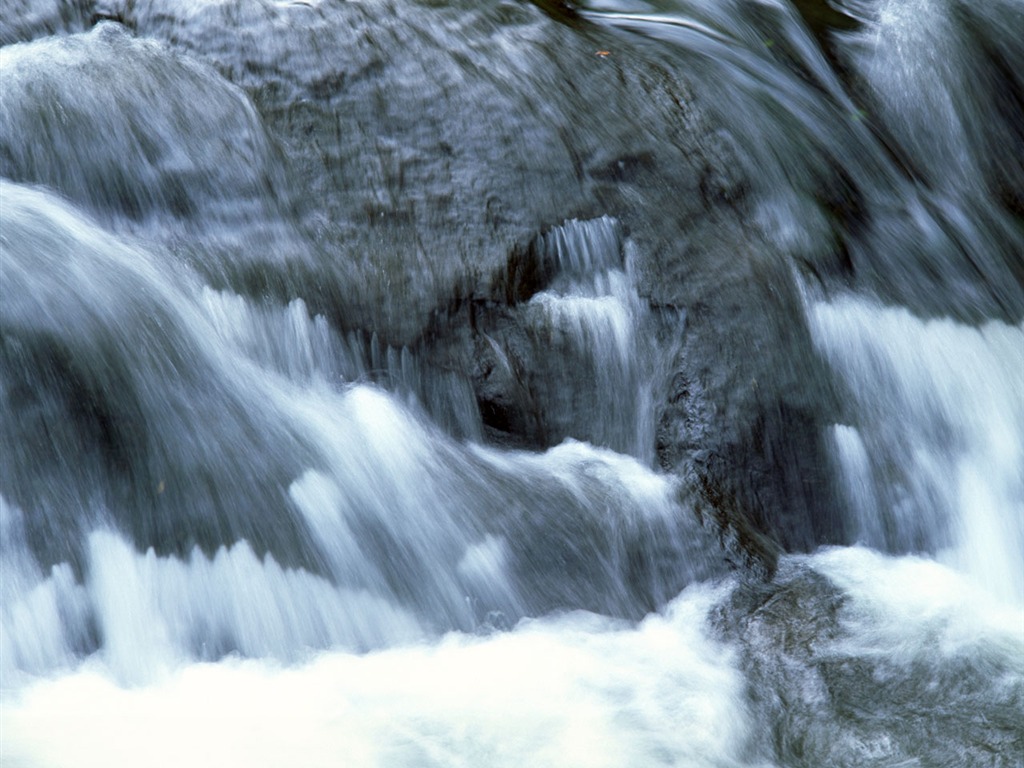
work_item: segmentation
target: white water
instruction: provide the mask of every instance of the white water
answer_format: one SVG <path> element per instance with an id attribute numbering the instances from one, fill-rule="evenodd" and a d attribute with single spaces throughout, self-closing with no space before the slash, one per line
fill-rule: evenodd
<path id="1" fill-rule="evenodd" d="M 362 655 L 331 651 L 294 666 L 240 659 L 177 666 L 146 687 L 122 687 L 111 679 L 109 669 L 95 660 L 70 673 L 6 693 L 0 702 L 4 726 L 3 757 L 12 766 L 234 766 L 353 766 L 610 768 L 663 765 L 766 768 L 774 763 L 758 754 L 761 739 L 748 709 L 744 677 L 737 667 L 734 650 L 709 635 L 705 623 L 708 612 L 732 587 L 692 586 L 663 611 L 634 626 L 585 613 L 523 622 L 511 632 L 482 637 L 454 634 L 433 642 Z M 1001 606 L 955 572 L 935 562 L 909 557 L 892 559 L 861 549 L 832 550 L 803 560 L 847 591 L 844 638 L 819 645 L 819 657 L 875 660 L 881 652 L 897 666 L 941 665 L 945 659 L 979 656 L 1005 668 L 1003 678 L 992 681 L 1006 692 L 1024 684 L 1024 613 Z M 898 765 L 899 751 L 883 737 L 870 735 L 846 745 L 846 756 L 870 755 L 865 765 Z"/>
<path id="2" fill-rule="evenodd" d="M 834 428 L 835 452 L 854 507 L 858 512 L 859 539 L 870 546 L 896 550 L 939 550 L 939 557 L 976 578 L 989 592 L 1024 605 L 1024 419 L 1024 324 L 1012 326 L 993 321 L 977 329 L 944 319 L 922 320 L 899 308 L 886 308 L 864 299 L 848 298 L 814 305 L 809 312 L 815 342 L 841 376 L 853 423 Z"/>
<path id="3" fill-rule="evenodd" d="M 292 381 L 307 385 L 336 386 L 343 382 L 377 383 L 400 396 L 405 406 L 435 421 L 451 433 L 467 439 L 481 440 L 481 422 L 472 389 L 466 379 L 449 372 L 425 371 L 409 348 L 396 348 L 381 344 L 375 334 L 367 338 L 356 332 L 339 334 L 322 315 L 312 315 L 302 298 L 293 300 L 286 307 L 256 306 L 236 294 L 204 287 L 200 304 L 221 341 L 259 364 Z"/>
<path id="4" fill-rule="evenodd" d="M 316 390 L 276 406 L 289 409 L 293 427 L 318 441 L 329 470 L 308 470 L 289 487 L 288 496 L 320 544 L 331 579 L 280 566 L 269 553 L 260 559 L 244 541 L 219 549 L 211 559 L 195 548 L 187 559 L 139 552 L 119 534 L 102 528 L 88 535 L 85 584 L 78 583 L 65 563 L 42 574 L 24 548 L 22 512 L 0 499 L 4 536 L 3 609 L 0 618 L 4 686 L 34 674 L 76 666 L 75 645 L 95 625 L 103 644 L 98 656 L 119 682 L 148 684 L 192 658 L 217 658 L 228 652 L 294 662 L 323 647 L 368 650 L 433 635 L 435 624 L 403 606 L 390 576 L 419 579 L 402 593 L 432 617 L 448 615 L 456 625 L 485 623 L 493 613 L 515 617 L 529 611 L 531 598 L 510 567 L 529 563 L 541 521 L 502 519 L 499 504 L 533 516 L 527 483 L 537 486 L 545 499 L 562 500 L 563 524 L 575 529 L 565 546 L 580 548 L 580 563 L 565 562 L 556 573 L 562 579 L 587 563 L 590 578 L 605 579 L 610 598 L 625 606 L 632 599 L 622 588 L 617 546 L 649 525 L 681 540 L 664 542 L 674 552 L 691 548 L 691 562 L 676 565 L 702 575 L 715 558 L 702 550 L 703 533 L 674 502 L 672 483 L 627 457 L 570 441 L 541 455 L 499 452 L 479 447 L 461 449 L 417 422 L 389 397 L 374 389 L 358 387 L 340 394 Z M 383 556 L 371 548 L 358 526 L 370 523 L 392 548 Z M 551 523 L 548 546 L 559 555 L 560 524 Z M 610 548 L 586 537 L 609 536 Z"/>
<path id="5" fill-rule="evenodd" d="M 568 376 L 596 372 L 590 402 L 572 404 L 569 423 L 615 451 L 571 440 L 544 453 L 509 452 L 458 443 L 448 434 L 478 435 L 466 385 L 424 372 L 412 352 L 337 332 L 299 300 L 277 307 L 198 285 L 191 275 L 168 276 L 145 248 L 117 242 L 48 194 L 7 188 L 3 237 L 10 236 L 15 194 L 33 197 L 54 240 L 29 242 L 25 284 L 47 298 L 39 323 L 91 359 L 101 385 L 108 363 L 131 359 L 132 385 L 148 427 L 194 473 L 224 457 L 225 496 L 261 479 L 260 450 L 293 457 L 297 469 L 274 491 L 270 529 L 294 515 L 314 539 L 310 568 L 287 567 L 243 541 L 179 556 L 139 550 L 99 509 L 75 510 L 89 517 L 80 576 L 68 562 L 42 570 L 30 554 L 24 527 L 53 509 L 19 509 L 0 496 L 0 764 L 13 766 L 553 766 L 770 766 L 773 738 L 800 738 L 799 718 L 765 724 L 753 714 L 753 700 L 785 693 L 751 690 L 739 650 L 714 635 L 709 619 L 736 584 L 714 577 L 721 552 L 677 502 L 675 481 L 648 470 L 653 430 L 640 329 L 644 315 L 615 224 L 607 219 L 568 223 L 550 232 L 548 246 L 564 274 L 531 302 L 538 328 L 566 352 Z M 856 511 L 860 542 L 879 549 L 921 554 L 891 557 L 856 547 L 789 559 L 828 576 L 843 592 L 838 635 L 811 638 L 814 661 L 874 668 L 897 702 L 901 683 L 917 674 L 954 712 L 979 705 L 935 670 L 964 658 L 987 670 L 991 700 L 1009 700 L 1018 723 L 1024 679 L 1024 447 L 1024 327 L 991 323 L 979 329 L 851 297 L 808 309 L 817 346 L 846 383 L 847 421 L 834 427 L 837 465 Z M 717 24 L 688 26 L 692 49 L 739 67 L 723 89 L 742 108 L 749 87 L 767 108 L 736 127 L 760 187 L 780 191 L 756 212 L 788 242 L 813 244 L 816 224 L 805 217 L 809 173 L 824 151 L 795 162 L 792 135 L 826 137 L 835 114 L 850 116 L 833 157 L 856 169 L 865 132 L 819 54 L 798 38 L 803 63 L 837 101 L 814 103 L 807 83 L 776 87 L 786 79 L 753 27 L 732 38 L 720 33 L 744 4 L 688 3 Z M 921 17 L 886 1 L 868 72 L 892 121 L 926 84 L 935 65 L 955 91 L 971 81 L 949 63 L 958 47 L 944 34 L 944 2 L 906 4 L 911 11 L 934 12 L 917 41 L 903 36 Z M 947 192 L 959 188 L 936 143 L 971 174 L 985 162 L 959 154 L 978 137 L 942 90 L 895 128 Z M 630 622 L 558 608 L 586 603 L 609 613 L 638 605 L 625 583 L 636 550 L 656 561 L 661 543 L 681 581 L 701 580 L 642 621 Z M 909 766 L 922 762 L 896 746 L 904 724 L 897 716 L 880 731 L 845 736 L 834 752 L 850 765 Z M 222 413 L 187 394 L 252 415 L 220 433 Z M 157 353 L 184 351 L 175 362 L 198 367 L 197 389 Z M 930 52 L 921 68 L 889 55 L 911 44 Z M 798 106 L 785 122 L 762 124 L 780 103 Z M 653 576 L 649 596 L 662 605 L 666 585 Z M 444 431 L 431 424 L 424 412 L 451 414 Z M 795 629 L 820 617 L 793 614 Z M 71 188 L 87 198 L 93 191 L 79 179 Z M 967 111 L 985 115 L 983 99 Z M 931 124 L 935 112 L 955 118 Z"/>
<path id="6" fill-rule="evenodd" d="M 178 534 L 189 534 L 189 488 L 164 479 L 167 466 L 158 466 L 152 483 L 163 509 L 110 508 L 98 500 L 79 513 L 82 577 L 75 577 L 70 561 L 41 572 L 29 550 L 28 523 L 77 509 L 19 509 L 3 500 L 4 560 L 4 678 L 65 667 L 93 645 L 121 681 L 143 683 L 179 662 L 233 653 L 294 661 L 319 648 L 367 650 L 458 627 L 465 629 L 564 607 L 586 606 L 615 613 L 634 613 L 637 600 L 661 602 L 690 577 L 698 578 L 718 568 L 701 527 L 678 505 L 674 480 L 657 475 L 632 458 L 571 440 L 542 454 L 506 452 L 457 443 L 398 398 L 374 387 L 347 382 L 362 366 L 321 317 L 310 317 L 301 301 L 274 311 L 168 273 L 144 247 L 107 236 L 68 206 L 42 192 L 4 185 L 11 244 L 3 267 L 25 304 L 8 304 L 14 328 L 42 296 L 54 334 L 84 358 L 77 369 L 97 391 L 116 388 L 104 406 L 114 419 L 153 425 L 163 465 L 179 452 L 187 457 L 188 485 L 203 471 L 221 484 L 215 492 L 231 497 L 260 478 L 262 439 L 292 465 L 284 487 L 270 487 L 267 508 L 213 507 L 229 540 L 213 552 L 193 548 L 179 556 L 138 551 L 119 524 L 131 530 L 137 518 L 180 515 Z M 313 540 L 296 548 L 277 541 L 260 556 L 233 528 L 275 532 L 296 518 Z M 76 302 L 61 300 L 45 270 L 61 274 Z M 226 417 L 246 415 L 232 441 L 223 433 Z M 155 321 L 140 296 L 154 297 L 163 313 Z M 160 358 L 160 351 L 182 350 L 176 366 Z M 273 551 L 306 565 L 282 567 Z M 68 311 L 88 317 L 91 322 L 67 322 Z M 118 366 L 126 366 L 131 377 L 117 378 Z M 218 408 L 197 407 L 210 397 Z"/>
<path id="7" fill-rule="evenodd" d="M 558 274 L 551 286 L 531 297 L 530 305 L 540 310 L 540 316 L 533 320 L 535 334 L 550 348 L 551 353 L 563 356 L 567 380 L 561 383 L 560 393 L 566 401 L 557 409 L 573 416 L 563 427 L 569 434 L 581 435 L 593 442 L 653 463 L 654 417 L 650 356 L 640 331 L 646 324 L 648 309 L 638 295 L 630 269 L 629 242 L 623 243 L 618 223 L 608 217 L 586 221 L 570 221 L 544 235 L 545 255 L 557 265 Z"/>
<path id="8" fill-rule="evenodd" d="M 675 603 L 663 616 L 653 616 L 634 629 L 591 614 L 526 622 L 511 633 L 486 638 L 452 635 L 436 643 L 359 656 L 331 652 L 294 668 L 241 660 L 182 667 L 153 687 L 126 689 L 112 683 L 101 668 L 90 666 L 60 680 L 42 682 L 5 704 L 6 755 L 10 760 L 30 759 L 35 766 L 117 766 L 135 763 L 150 766 L 326 766 L 339 764 L 365 766 L 602 766 L 649 765 L 668 758 L 695 766 L 738 765 L 747 734 L 742 715 L 744 681 L 731 666 L 729 653 L 704 637 L 699 625 L 716 591 L 699 588 Z"/>

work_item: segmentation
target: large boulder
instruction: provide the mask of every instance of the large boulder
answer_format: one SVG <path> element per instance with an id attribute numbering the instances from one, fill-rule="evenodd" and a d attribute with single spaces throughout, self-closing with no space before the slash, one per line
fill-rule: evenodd
<path id="1" fill-rule="evenodd" d="M 740 548 L 770 565 L 777 546 L 801 549 L 844 538 L 838 501 L 831 488 L 821 428 L 832 420 L 830 387 L 810 344 L 791 257 L 750 225 L 749 187 L 726 126 L 712 114 L 684 67 L 655 42 L 594 24 L 558 4 L 389 2 L 299 3 L 134 1 L 97 4 L 91 17 L 115 18 L 127 31 L 109 29 L 12 48 L 10 59 L 52 57 L 77 62 L 78 82 L 51 66 L 5 67 L 5 129 L 4 175 L 50 186 L 91 206 L 109 225 L 157 240 L 220 288 L 278 303 L 300 298 L 341 331 L 361 333 L 385 348 L 411 350 L 425 368 L 459 380 L 474 392 L 485 435 L 500 443 L 537 448 L 571 437 L 601 441 L 571 409 L 586 397 L 564 396 L 562 389 L 591 387 L 594 367 L 578 367 L 531 331 L 530 301 L 558 276 L 537 261 L 544 235 L 569 220 L 608 216 L 617 221 L 638 297 L 648 308 L 636 331 L 648 354 L 657 462 L 685 479 L 691 497 Z M 64 149 L 30 128 L 41 123 L 29 93 L 45 91 L 53 115 L 44 121 Z M 61 108 L 90 130 L 79 133 L 60 127 Z M 202 237 L 194 237 L 197 221 L 216 224 Z M 75 105 L 93 99 L 96 115 Z M 836 262 L 827 243 L 822 262 Z M 211 112 L 194 115 L 192 102 Z"/>

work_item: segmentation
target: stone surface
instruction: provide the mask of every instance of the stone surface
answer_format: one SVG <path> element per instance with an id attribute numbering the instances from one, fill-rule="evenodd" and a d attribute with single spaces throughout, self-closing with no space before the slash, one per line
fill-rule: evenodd
<path id="1" fill-rule="evenodd" d="M 684 478 L 687 491 L 731 541 L 770 565 L 777 546 L 799 549 L 843 538 L 840 508 L 830 486 L 821 433 L 834 408 L 827 377 L 811 351 L 791 259 L 749 225 L 748 190 L 728 132 L 701 102 L 700 89 L 655 43 L 588 23 L 557 4 L 388 2 L 195 4 L 164 0 L 105 3 L 97 17 L 118 19 L 130 33 L 102 31 L 51 45 L 99 56 L 111 45 L 146 60 L 133 67 L 131 89 L 163 99 L 166 71 L 219 72 L 221 103 L 234 107 L 211 124 L 240 119 L 243 129 L 219 138 L 214 130 L 186 134 L 217 172 L 204 198 L 188 201 L 197 218 L 216 210 L 236 213 L 274 201 L 260 216 L 235 215 L 216 236 L 194 239 L 175 226 L 142 228 L 115 198 L 99 202 L 113 226 L 156 240 L 197 269 L 215 286 L 270 301 L 303 300 L 340 330 L 371 334 L 385 346 L 410 349 L 428 368 L 473 385 L 486 435 L 499 444 L 538 448 L 572 436 L 549 396 L 565 362 L 539 348 L 523 327 L 522 304 L 553 277 L 530 262 L 534 239 L 568 219 L 613 215 L 634 249 L 638 292 L 652 310 L 646 334 L 656 353 L 657 462 Z M 46 182 L 75 197 L 77 188 L 62 176 L 19 167 L 18 179 Z M 176 195 L 160 194 L 145 203 L 173 221 Z M 116 149 L 97 136 L 98 155 L 116 178 Z M 90 149 L 84 146 L 62 161 L 87 169 Z M 122 171 L 135 173 L 139 159 L 125 152 Z M 237 161 L 240 150 L 257 160 L 252 167 Z"/>
<path id="2" fill-rule="evenodd" d="M 958 648 L 958 631 L 945 625 L 956 619 L 933 617 L 929 630 L 935 637 L 935 647 L 909 644 L 904 648 L 867 650 L 857 633 L 878 631 L 876 626 L 864 621 L 865 607 L 826 578 L 800 562 L 786 562 L 772 583 L 744 582 L 712 615 L 711 624 L 719 636 L 737 644 L 753 713 L 772 761 L 788 766 L 960 765 L 1006 767 L 1017 765 L 1024 736 L 1019 717 L 1022 705 L 1021 690 L 1011 682 L 993 688 L 994 670 L 1002 668 L 1008 681 L 1014 673 L 1003 666 L 1007 659 L 993 649 L 982 651 L 968 643 Z"/>

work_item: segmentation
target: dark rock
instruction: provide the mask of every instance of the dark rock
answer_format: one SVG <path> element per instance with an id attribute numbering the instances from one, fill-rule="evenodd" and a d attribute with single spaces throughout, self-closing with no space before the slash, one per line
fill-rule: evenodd
<path id="1" fill-rule="evenodd" d="M 850 597 L 824 576 L 799 562 L 787 561 L 771 583 L 745 581 L 712 614 L 710 622 L 719 636 L 738 646 L 741 666 L 749 682 L 748 695 L 755 720 L 758 745 L 776 764 L 789 767 L 902 765 L 1011 767 L 1019 765 L 1024 736 L 1020 716 L 1024 706 L 1019 686 L 993 687 L 992 681 L 1000 678 L 999 656 L 965 649 L 952 653 L 921 646 L 917 652 L 904 648 L 897 654 L 866 650 L 855 634 L 863 630 Z"/>
<path id="2" fill-rule="evenodd" d="M 46 183 L 77 199 L 85 199 L 113 225 L 153 238 L 195 267 L 215 286 L 272 302 L 300 298 L 340 330 L 372 334 L 386 347 L 411 349 L 426 367 L 473 385 L 486 434 L 502 444 L 541 448 L 571 437 L 600 441 L 575 404 L 589 400 L 587 368 L 531 333 L 525 302 L 553 279 L 552 265 L 539 257 L 538 236 L 572 218 L 616 217 L 635 250 L 637 289 L 653 313 L 644 329 L 657 401 L 657 449 L 659 465 L 680 475 L 729 538 L 770 569 L 777 546 L 799 549 L 843 538 L 840 505 L 831 490 L 821 432 L 834 407 L 827 376 L 811 351 L 791 259 L 746 225 L 750 189 L 726 127 L 711 117 L 683 67 L 653 41 L 593 25 L 563 4 L 369 2 L 184 4 L 166 0 L 104 3 L 104 12 L 136 31 L 140 40 L 107 30 L 42 44 L 100 66 L 84 73 L 87 82 L 130 77 L 124 90 L 146 98 L 122 105 L 116 87 L 104 115 L 121 115 L 122 124 L 61 137 L 70 147 L 56 170 L 23 163 L 3 172 L 21 180 Z M 189 98 L 223 105 L 183 150 L 196 167 L 172 168 L 141 123 L 123 140 L 116 131 L 147 114 L 187 108 Z M 7 163 L 31 156 L 33 133 L 18 128 L 32 116 L 28 100 L 8 98 L 5 73 L 4 121 L 25 145 L 2 154 Z M 189 222 L 209 219 L 212 210 L 224 227 L 215 238 L 189 237 Z M 103 74 L 108 48 L 136 63 L 129 73 Z M 91 190 L 91 158 L 113 188 L 105 197 Z M 686 330 L 658 319 L 666 308 L 686 318 Z M 56 101 L 74 104 L 77 96 L 64 91 Z"/>

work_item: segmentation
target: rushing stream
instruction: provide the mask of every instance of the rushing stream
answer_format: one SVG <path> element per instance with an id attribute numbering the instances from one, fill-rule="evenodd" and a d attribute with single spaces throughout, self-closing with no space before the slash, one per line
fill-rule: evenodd
<path id="1" fill-rule="evenodd" d="M 26 0 L 4 5 L 0 40 L 0 766 L 15 768 L 70 766 L 750 766 L 1024 766 L 1024 4 L 1018 0 L 596 0 L 573 7 L 559 2 L 143 0 L 56 3 Z"/>

